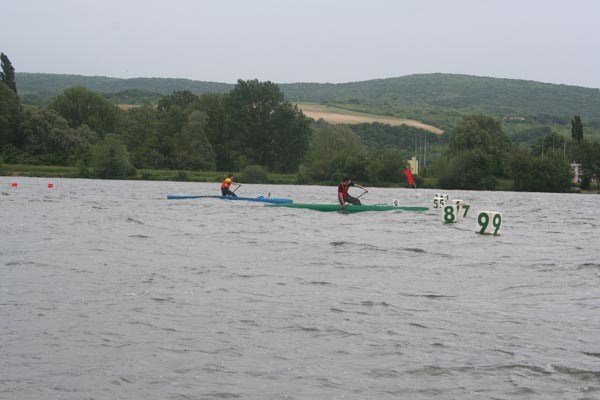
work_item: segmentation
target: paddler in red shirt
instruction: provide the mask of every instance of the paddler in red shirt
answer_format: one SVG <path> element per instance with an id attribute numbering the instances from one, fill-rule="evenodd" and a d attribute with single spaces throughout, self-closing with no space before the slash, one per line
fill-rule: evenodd
<path id="1" fill-rule="evenodd" d="M 348 191 L 351 186 L 355 186 L 361 188 L 367 194 L 368 190 L 359 184 L 352 182 L 352 179 L 350 177 L 346 176 L 343 181 L 339 184 L 338 189 L 338 199 L 343 208 L 345 208 L 347 203 L 355 205 L 362 205 L 359 199 L 349 195 Z"/>
<path id="2" fill-rule="evenodd" d="M 237 197 L 237 196 L 234 192 L 230 190 L 230 185 L 232 184 L 236 185 L 241 186 L 241 184 L 233 181 L 234 174 L 230 174 L 222 181 L 221 188 L 222 196 L 230 196 Z"/>

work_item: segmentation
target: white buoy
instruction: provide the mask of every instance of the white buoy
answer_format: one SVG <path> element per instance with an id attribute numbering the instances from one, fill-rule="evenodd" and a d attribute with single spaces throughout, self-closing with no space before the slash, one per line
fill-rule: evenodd
<path id="1" fill-rule="evenodd" d="M 501 234 L 502 214 L 498 212 L 488 211 L 480 211 L 477 218 L 477 223 L 478 229 L 475 233 L 484 234 L 498 236 Z"/>

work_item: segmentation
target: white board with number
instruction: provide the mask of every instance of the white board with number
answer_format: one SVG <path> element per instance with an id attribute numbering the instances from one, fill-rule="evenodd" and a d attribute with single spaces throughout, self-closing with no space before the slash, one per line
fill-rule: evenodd
<path id="1" fill-rule="evenodd" d="M 449 195 L 442 193 L 435 193 L 434 196 L 434 202 L 433 200 L 434 205 L 433 208 L 442 208 L 442 210 L 447 203 L 449 199 Z"/>
<path id="2" fill-rule="evenodd" d="M 477 229 L 476 233 L 483 234 L 498 236 L 501 234 L 502 214 L 498 212 L 488 211 L 480 211 L 477 218 Z"/>
<path id="3" fill-rule="evenodd" d="M 442 216 L 443 221 L 445 224 L 454 223 L 458 222 L 460 218 L 467 218 L 470 209 L 470 205 L 465 203 L 456 203 L 452 205 L 448 205 L 444 206 L 443 210 L 444 212 Z"/>
<path id="4" fill-rule="evenodd" d="M 469 211 L 471 207 L 470 204 L 465 203 L 462 199 L 454 199 L 453 201 L 455 208 L 455 210 L 456 214 L 463 218 L 467 218 L 468 216 Z"/>
<path id="5" fill-rule="evenodd" d="M 443 210 L 444 212 L 442 217 L 443 219 L 443 223 L 447 224 L 454 223 L 458 222 L 459 217 L 460 217 L 458 213 L 456 211 L 456 207 L 453 205 L 446 205 Z"/>

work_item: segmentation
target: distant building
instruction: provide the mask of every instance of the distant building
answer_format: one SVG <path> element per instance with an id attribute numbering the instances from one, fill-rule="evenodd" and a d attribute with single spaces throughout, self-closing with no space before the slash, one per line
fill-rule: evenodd
<path id="1" fill-rule="evenodd" d="M 408 164 L 412 174 L 415 175 L 419 175 L 419 163 L 418 159 L 415 158 L 417 157 L 412 157 L 409 161 L 408 159 Z"/>
<path id="2" fill-rule="evenodd" d="M 572 178 L 572 183 L 576 184 L 581 182 L 581 164 L 573 161 L 571 164 Z"/>

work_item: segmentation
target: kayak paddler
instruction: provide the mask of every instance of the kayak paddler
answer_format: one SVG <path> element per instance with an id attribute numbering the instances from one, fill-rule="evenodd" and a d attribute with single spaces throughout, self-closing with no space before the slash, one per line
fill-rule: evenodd
<path id="1" fill-rule="evenodd" d="M 355 205 L 362 205 L 359 199 L 350 195 L 348 191 L 351 186 L 355 186 L 361 188 L 367 194 L 368 190 L 359 184 L 352 182 L 352 179 L 348 176 L 346 176 L 343 181 L 339 184 L 338 189 L 338 199 L 343 208 L 345 208 L 347 203 Z"/>
<path id="2" fill-rule="evenodd" d="M 237 197 L 237 195 L 232 191 L 230 189 L 231 184 L 238 185 L 239 188 L 242 184 L 233 181 L 234 174 L 228 174 L 226 178 L 222 181 L 221 188 L 222 196 L 230 196 Z"/>

